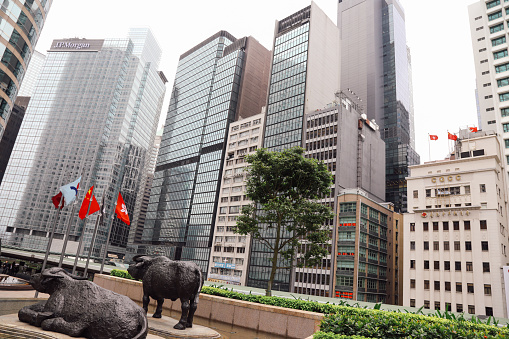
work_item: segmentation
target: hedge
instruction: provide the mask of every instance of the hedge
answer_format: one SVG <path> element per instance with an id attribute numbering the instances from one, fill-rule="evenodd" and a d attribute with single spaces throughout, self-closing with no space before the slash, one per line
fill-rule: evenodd
<path id="1" fill-rule="evenodd" d="M 372 339 L 366 337 L 355 335 L 351 336 L 347 335 L 340 335 L 332 333 L 318 331 L 320 332 L 316 332 L 313 336 L 313 339 Z"/>
<path id="2" fill-rule="evenodd" d="M 456 321 L 430 316 L 407 313 L 402 313 L 377 310 L 337 306 L 337 313 L 326 315 L 322 321 L 320 328 L 321 331 L 331 333 L 345 335 L 358 335 L 373 338 L 430 338 L 471 339 L 478 338 L 482 339 L 491 338 L 509 338 L 509 329 L 467 321 Z"/>
<path id="3" fill-rule="evenodd" d="M 128 279 L 135 280 L 126 270 L 112 269 L 110 273 L 110 275 L 115 276 L 122 278 Z"/>

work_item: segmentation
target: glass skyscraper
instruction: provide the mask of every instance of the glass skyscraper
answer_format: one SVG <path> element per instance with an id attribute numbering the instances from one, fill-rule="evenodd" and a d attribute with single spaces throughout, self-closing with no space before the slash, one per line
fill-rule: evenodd
<path id="1" fill-rule="evenodd" d="M 271 73 L 267 106 L 267 113 L 264 140 L 264 147 L 272 151 L 278 151 L 296 146 L 302 147 L 305 134 L 304 121 L 305 113 L 321 109 L 333 101 L 338 90 L 339 76 L 339 32 L 337 27 L 313 1 L 311 5 L 281 20 L 276 22 Z M 247 285 L 266 289 L 272 264 L 270 260 L 272 254 L 269 248 L 259 241 L 253 240 L 249 262 Z M 289 291 L 291 283 L 291 273 L 289 269 L 278 269 L 271 289 Z M 265 228 L 263 236 L 271 241 L 275 241 L 276 236 L 273 229 Z M 284 234 L 285 238 L 289 238 L 289 234 Z"/>
<path id="2" fill-rule="evenodd" d="M 29 64 L 48 13 L 53 0 L 26 0 L 22 1 L 2 0 L 0 7 L 0 31 L 2 39 L 0 39 L 0 53 L 1 57 L 0 61 L 4 67 L 0 71 L 0 139 L 3 134 L 26 71 Z"/>
<path id="3" fill-rule="evenodd" d="M 369 119 L 375 120 L 380 127 L 382 137 L 386 144 L 386 201 L 394 203 L 395 210 L 405 212 L 407 207 L 406 179 L 409 175 L 408 166 L 418 164 L 420 159 L 413 146 L 414 138 L 412 103 L 411 74 L 409 70 L 409 54 L 406 43 L 405 18 L 403 9 L 397 0 L 365 0 L 361 1 L 343 0 L 338 3 L 338 24 L 341 34 L 341 88 L 351 90 L 363 100 L 364 109 Z"/>
<path id="4" fill-rule="evenodd" d="M 216 216 L 216 209 L 229 124 L 239 116 L 247 117 L 259 113 L 266 97 L 266 87 L 270 54 L 267 50 L 251 37 L 237 39 L 225 31 L 220 31 L 183 54 L 179 61 L 167 117 L 160 148 L 141 242 L 132 244 L 129 249 L 129 254 L 141 253 L 165 255 L 173 259 L 193 260 L 206 274 Z"/>
<path id="5" fill-rule="evenodd" d="M 99 202 L 105 197 L 106 218 L 104 224 L 100 226 L 96 243 L 91 254 L 98 256 L 105 243 L 109 227 L 112 227 L 110 252 L 123 257 L 130 227 L 112 218 L 119 189 L 131 215 L 137 205 L 142 203 L 145 168 L 150 161 L 150 152 L 154 139 L 165 91 L 164 83 L 157 71 L 157 61 L 132 52 L 141 44 L 149 44 L 148 49 L 161 52 L 158 46 L 149 40 L 131 40 L 127 38 L 99 40 L 73 39 L 57 40 L 53 42 L 29 105 L 0 189 L 0 202 L 4 208 L 0 211 L 0 233 L 4 244 L 22 248 L 41 250 L 46 248 L 50 229 L 56 215 L 50 199 L 61 185 L 71 182 L 81 176 L 81 191 L 78 201 L 82 202 L 83 194 L 90 186 L 95 185 L 94 193 Z M 90 242 L 97 213 L 82 222 L 77 217 L 79 205 L 72 215 L 70 207 L 64 208 L 56 227 L 54 250 L 60 250 L 66 226 L 71 218 L 70 242 L 66 251 L 73 254 L 78 246 L 78 241 L 83 237 L 82 253 L 87 254 L 90 250 Z M 150 36 L 148 29 L 140 29 Z"/>

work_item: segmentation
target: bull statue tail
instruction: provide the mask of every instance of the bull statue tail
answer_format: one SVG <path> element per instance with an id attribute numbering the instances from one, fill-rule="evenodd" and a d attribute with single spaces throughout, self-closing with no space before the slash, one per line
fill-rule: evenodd
<path id="1" fill-rule="evenodd" d="M 197 291 L 195 295 L 195 296 L 194 300 L 197 305 L 198 303 L 199 298 L 199 294 L 201 291 L 202 287 L 204 283 L 204 278 L 200 268 L 197 271 L 199 278 L 200 283 L 199 283 Z"/>
<path id="2" fill-rule="evenodd" d="M 147 337 L 148 331 L 148 322 L 145 313 L 140 313 L 140 316 L 143 323 L 142 328 L 139 332 L 133 339 L 144 339 Z"/>

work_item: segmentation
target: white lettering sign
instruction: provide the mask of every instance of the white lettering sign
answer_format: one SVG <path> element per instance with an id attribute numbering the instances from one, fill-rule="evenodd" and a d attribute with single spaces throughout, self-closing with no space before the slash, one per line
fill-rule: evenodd
<path id="1" fill-rule="evenodd" d="M 66 42 L 57 42 L 53 48 L 58 48 L 75 49 L 79 50 L 80 49 L 90 48 L 90 44 L 88 43 L 84 43 Z"/>

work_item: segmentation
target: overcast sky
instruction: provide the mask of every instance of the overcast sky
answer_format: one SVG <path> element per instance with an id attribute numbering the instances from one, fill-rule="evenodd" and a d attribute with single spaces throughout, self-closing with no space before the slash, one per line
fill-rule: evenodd
<path id="1" fill-rule="evenodd" d="M 181 54 L 220 30 L 226 30 L 237 38 L 251 35 L 262 43 L 266 48 L 271 49 L 275 22 L 309 5 L 309 0 L 259 0 L 255 1 L 221 0 L 210 1 L 198 0 L 106 0 L 54 0 L 36 49 L 45 55 L 53 39 L 66 38 L 125 38 L 129 27 L 150 26 L 163 51 L 160 68 L 169 80 L 162 115 L 166 115 L 172 85 L 178 60 Z M 447 131 L 457 132 L 460 127 L 477 126 L 477 118 L 475 96 L 475 76 L 467 7 L 476 0 L 421 1 L 409 0 L 400 0 L 406 15 L 407 43 L 411 49 L 415 114 L 416 148 L 421 157 L 421 163 L 429 160 L 428 133 L 438 135 L 440 140 L 431 142 L 431 160 L 443 159 L 448 154 Z M 337 21 L 337 0 L 316 0 L 317 5 L 326 12 L 333 22 Z"/>

